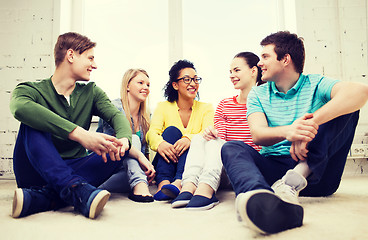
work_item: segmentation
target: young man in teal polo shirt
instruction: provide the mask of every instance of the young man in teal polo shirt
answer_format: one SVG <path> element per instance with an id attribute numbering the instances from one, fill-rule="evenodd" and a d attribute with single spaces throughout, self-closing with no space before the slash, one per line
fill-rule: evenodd
<path id="1" fill-rule="evenodd" d="M 261 233 L 274 233 L 301 226 L 303 221 L 303 209 L 298 200 L 299 193 L 304 196 L 327 196 L 333 194 L 338 188 L 359 117 L 359 110 L 366 102 L 368 98 L 368 86 L 364 84 L 338 81 L 319 75 L 302 75 L 304 65 L 305 53 L 303 41 L 296 35 L 286 31 L 272 34 L 261 41 L 263 48 L 261 59 L 258 64 L 262 70 L 262 79 L 268 83 L 253 88 L 248 96 L 248 106 L 247 119 L 250 127 L 253 140 L 256 144 L 263 146 L 262 150 L 258 152 L 251 147 L 241 142 L 227 142 L 222 148 L 222 159 L 227 173 L 236 193 L 236 208 L 239 220 L 244 222 L 248 227 Z"/>
<path id="2" fill-rule="evenodd" d="M 13 91 L 10 105 L 10 109 L 15 118 L 21 122 L 13 157 L 14 171 L 18 187 L 15 191 L 12 214 L 14 218 L 22 217 L 39 212 L 54 210 L 67 205 L 72 205 L 76 211 L 93 220 L 100 214 L 110 195 L 107 191 L 96 188 L 118 170 L 122 164 L 121 160 L 130 147 L 131 137 L 131 130 L 128 122 L 121 112 L 116 109 L 104 92 L 92 82 L 87 83 L 90 79 L 90 74 L 92 70 L 97 68 L 94 58 L 94 48 L 97 43 L 91 42 L 87 37 L 71 32 L 59 36 L 54 51 L 56 70 L 50 78 L 37 82 L 27 82 L 19 84 Z M 110 124 L 116 132 L 116 138 L 105 134 L 88 131 L 93 114 L 99 116 Z M 86 149 L 91 150 L 93 154 L 87 155 Z"/>

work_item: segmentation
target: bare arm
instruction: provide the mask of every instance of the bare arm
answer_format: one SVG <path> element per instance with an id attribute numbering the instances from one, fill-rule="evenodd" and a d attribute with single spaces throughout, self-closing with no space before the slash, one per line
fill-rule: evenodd
<path id="1" fill-rule="evenodd" d="M 335 84 L 331 92 L 331 100 L 313 114 L 313 118 L 311 120 L 315 122 L 318 125 L 320 125 L 342 115 L 348 114 L 356 111 L 360 109 L 367 102 L 368 98 L 368 85 L 359 83 L 349 82 L 340 82 Z M 290 150 L 290 154 L 295 161 L 302 160 L 306 160 L 308 152 L 307 145 L 308 142 L 304 141 L 297 141 L 292 143 Z"/>
<path id="2" fill-rule="evenodd" d="M 331 92 L 331 100 L 322 107 L 315 112 L 313 119 L 318 125 L 320 125 L 333 119 L 339 116 L 354 112 L 358 110 L 365 105 L 368 99 L 368 85 L 354 82 L 339 82 L 334 85 Z"/>
<path id="3" fill-rule="evenodd" d="M 264 114 L 265 113 L 257 112 L 252 114 L 248 118 L 248 123 L 250 127 L 252 137 L 254 143 L 259 145 L 266 146 L 270 146 L 275 144 L 286 139 L 291 142 L 300 140 L 301 141 L 306 141 L 308 142 L 312 140 L 317 132 L 318 126 L 311 120 L 312 114 L 307 114 L 300 118 L 295 121 L 292 125 L 275 127 L 269 127 L 267 120 Z"/>

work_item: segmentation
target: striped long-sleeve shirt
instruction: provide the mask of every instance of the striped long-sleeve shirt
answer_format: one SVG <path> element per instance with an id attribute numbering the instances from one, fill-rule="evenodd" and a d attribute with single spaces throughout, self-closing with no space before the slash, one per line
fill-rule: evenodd
<path id="1" fill-rule="evenodd" d="M 259 151 L 262 148 L 259 146 L 254 144 L 250 133 L 250 129 L 248 125 L 246 117 L 247 111 L 246 104 L 239 104 L 236 99 L 237 96 L 222 99 L 216 109 L 214 120 L 214 124 L 219 134 L 220 138 L 226 141 L 236 140 L 238 141 L 242 141 L 247 144 Z"/>

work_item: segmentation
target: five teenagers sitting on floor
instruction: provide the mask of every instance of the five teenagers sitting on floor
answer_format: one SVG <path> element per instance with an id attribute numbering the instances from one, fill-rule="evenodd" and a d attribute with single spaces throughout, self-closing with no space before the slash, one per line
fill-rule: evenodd
<path id="1" fill-rule="evenodd" d="M 95 218 L 100 214 L 109 198 L 110 192 L 128 192 L 131 200 L 139 202 L 170 200 L 172 208 L 185 207 L 189 209 L 209 209 L 219 203 L 215 195 L 221 180 L 221 173 L 224 168 L 236 195 L 235 206 L 239 220 L 258 233 L 274 233 L 301 226 L 303 222 L 304 211 L 298 200 L 298 196 L 329 196 L 338 189 L 359 116 L 359 109 L 364 106 L 368 98 L 368 86 L 364 84 L 334 80 L 320 75 L 303 74 L 305 55 L 303 40 L 295 34 L 283 31 L 269 35 L 260 42 L 263 47 L 260 59 L 254 53 L 244 52 L 235 55 L 230 67 L 230 78 L 234 88 L 240 91 L 239 95 L 221 100 L 214 115 L 212 104 L 197 101 L 199 85 L 201 81 L 192 62 L 185 60 L 177 61 L 169 71 L 170 78 L 165 87 L 166 101 L 158 104 L 150 122 L 145 106 L 150 84 L 148 74 L 142 69 L 129 69 L 122 80 L 121 98 L 111 102 L 104 92 L 94 83 L 89 81 L 91 71 L 97 68 L 94 58 L 95 43 L 78 33 L 67 33 L 59 36 L 54 52 L 56 69 L 51 77 L 42 81 L 21 83 L 13 90 L 10 108 L 15 118 L 21 122 L 13 156 L 14 170 L 18 187 L 15 191 L 12 214 L 15 219 L 39 212 L 54 210 L 70 205 L 78 212 L 89 218 Z M 88 132 L 93 114 L 101 118 L 99 132 Z M 157 192 L 152 196 L 147 187 L 154 177 L 158 187 Z M 157 152 L 152 164 L 148 159 L 148 147 Z"/>

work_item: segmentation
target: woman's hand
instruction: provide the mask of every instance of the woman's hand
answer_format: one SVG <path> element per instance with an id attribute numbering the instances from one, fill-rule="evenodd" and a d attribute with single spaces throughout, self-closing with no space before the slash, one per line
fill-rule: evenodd
<path id="1" fill-rule="evenodd" d="M 184 137 L 180 139 L 173 145 L 176 150 L 176 151 L 178 154 L 177 153 L 177 157 L 180 157 L 190 146 L 191 141 L 189 138 L 185 137 Z"/>
<path id="2" fill-rule="evenodd" d="M 164 159 L 167 163 L 170 163 L 170 160 L 177 164 L 178 160 L 178 156 L 177 151 L 173 145 L 165 141 L 164 141 L 160 143 L 157 149 L 157 151 Z"/>
<path id="3" fill-rule="evenodd" d="M 204 130 L 203 133 L 203 138 L 208 141 L 211 140 L 216 139 L 218 136 L 218 131 L 212 126 L 210 126 Z"/>
<path id="4" fill-rule="evenodd" d="M 138 161 L 142 169 L 145 173 L 147 177 L 148 182 L 151 183 L 155 176 L 156 171 L 155 171 L 154 167 L 150 161 L 142 154 L 142 156 L 138 158 Z"/>

